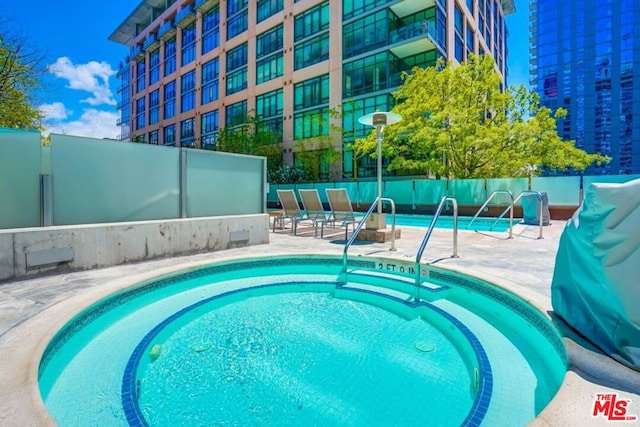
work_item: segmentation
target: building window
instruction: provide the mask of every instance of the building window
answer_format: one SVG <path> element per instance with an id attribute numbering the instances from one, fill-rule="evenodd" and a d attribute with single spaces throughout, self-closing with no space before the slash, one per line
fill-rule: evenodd
<path id="1" fill-rule="evenodd" d="M 175 37 L 166 41 L 164 47 L 164 75 L 165 77 L 171 74 L 176 71 L 176 41 Z"/>
<path id="2" fill-rule="evenodd" d="M 369 0 L 365 1 L 343 1 L 343 21 L 354 17 L 363 15 L 364 13 L 377 8 L 380 6 L 385 5 L 390 1 L 387 0 Z"/>
<path id="3" fill-rule="evenodd" d="M 298 83 L 294 85 L 294 110 L 312 107 L 329 103 L 329 75 L 326 74 L 321 76 Z"/>
<path id="4" fill-rule="evenodd" d="M 464 22 L 464 16 L 458 5 L 456 3 L 454 13 L 455 35 L 454 45 L 455 49 L 454 55 L 456 60 L 460 63 L 464 62 L 465 57 L 464 40 L 463 36 L 465 27 Z"/>
<path id="5" fill-rule="evenodd" d="M 139 93 L 145 90 L 145 78 L 146 64 L 144 59 L 136 63 L 136 93 Z"/>
<path id="6" fill-rule="evenodd" d="M 203 14 L 202 23 L 202 55 L 218 47 L 219 45 L 219 26 L 220 22 L 219 3 L 210 10 Z"/>
<path id="7" fill-rule="evenodd" d="M 305 67 L 327 60 L 329 57 L 329 35 L 327 31 L 325 34 L 319 36 L 301 43 L 297 43 L 295 47 L 294 70 L 298 70 Z"/>
<path id="8" fill-rule="evenodd" d="M 329 3 L 328 1 L 310 9 L 295 17 L 294 26 L 294 41 L 298 41 L 314 35 L 329 28 Z"/>
<path id="9" fill-rule="evenodd" d="M 182 30 L 182 50 L 181 65 L 184 66 L 195 60 L 196 46 L 196 29 L 195 22 Z"/>
<path id="10" fill-rule="evenodd" d="M 229 51 L 226 58 L 226 66 L 227 70 L 226 81 L 226 94 L 229 95 L 238 92 L 247 88 L 247 74 L 248 52 L 247 42 Z"/>
<path id="11" fill-rule="evenodd" d="M 202 93 L 201 104 L 204 105 L 216 100 L 219 98 L 219 59 L 216 58 L 202 65 L 201 78 L 202 79 L 201 86 Z"/>
<path id="12" fill-rule="evenodd" d="M 230 0 L 227 4 L 227 40 L 228 40 L 246 31 L 248 27 L 248 0 Z"/>
<path id="13" fill-rule="evenodd" d="M 258 36 L 256 40 L 256 56 L 257 60 L 256 69 L 256 83 L 259 84 L 283 75 L 283 26 L 280 25 Z"/>
<path id="14" fill-rule="evenodd" d="M 140 97 L 136 102 L 136 129 L 141 129 L 145 127 L 145 97 Z"/>
<path id="15" fill-rule="evenodd" d="M 347 58 L 351 57 L 386 46 L 391 38 L 391 42 L 396 42 L 403 38 L 408 37 L 408 32 L 403 29 L 408 27 L 401 27 L 391 31 L 390 26 L 390 22 L 394 22 L 394 17 L 386 8 L 377 12 L 356 20 L 350 22 L 344 26 L 342 42 L 343 46 L 343 56 Z"/>
<path id="16" fill-rule="evenodd" d="M 159 143 L 159 131 L 157 130 L 156 130 L 149 132 L 149 136 L 148 134 L 149 140 L 149 144 L 156 145 L 160 144 Z"/>
<path id="17" fill-rule="evenodd" d="M 158 82 L 160 78 L 160 51 L 161 50 L 157 49 L 151 52 L 149 57 L 150 59 L 149 82 L 150 86 Z"/>
<path id="18" fill-rule="evenodd" d="M 245 124 L 247 119 L 247 104 L 246 100 L 228 106 L 226 107 L 225 116 L 225 126 L 230 127 L 241 125 Z"/>
<path id="19" fill-rule="evenodd" d="M 195 108 L 195 70 L 186 74 L 181 77 L 181 114 L 192 109 Z"/>
<path id="20" fill-rule="evenodd" d="M 330 116 L 328 107 L 310 110 L 294 114 L 294 140 L 297 140 L 316 137 L 326 135 L 329 133 L 329 124 Z"/>
<path id="21" fill-rule="evenodd" d="M 256 113 L 260 120 L 261 131 L 275 134 L 282 135 L 283 129 L 283 89 L 278 89 L 261 95 L 256 96 Z"/>
<path id="22" fill-rule="evenodd" d="M 219 127 L 219 118 L 218 109 L 210 112 L 203 114 L 201 120 L 201 142 L 202 148 L 207 149 L 215 149 L 215 145 L 217 138 L 217 134 Z"/>
<path id="23" fill-rule="evenodd" d="M 175 124 L 173 124 L 165 127 L 164 126 L 163 133 L 164 145 L 169 146 L 175 146 L 176 138 L 176 131 Z"/>
<path id="24" fill-rule="evenodd" d="M 186 120 L 183 120 L 180 125 L 180 147 L 195 147 L 195 133 L 194 126 L 195 118 L 190 118 Z"/>
<path id="25" fill-rule="evenodd" d="M 389 88 L 389 76 L 390 72 L 389 68 L 392 64 L 393 60 L 387 52 L 383 52 L 376 55 L 370 56 L 343 64 L 343 97 L 347 98 L 372 92 Z M 398 81 L 393 83 L 401 83 L 398 78 Z M 400 72 L 395 73 L 399 77 Z"/>
<path id="26" fill-rule="evenodd" d="M 168 119 L 174 117 L 176 112 L 175 106 L 176 90 L 176 84 L 175 80 L 168 83 L 164 86 L 164 114 L 163 118 Z"/>
<path id="27" fill-rule="evenodd" d="M 149 94 L 149 126 L 159 122 L 160 104 L 159 89 L 156 89 Z"/>
<path id="28" fill-rule="evenodd" d="M 283 0 L 257 0 L 257 21 L 258 23 L 263 21 L 277 13 L 283 10 Z"/>

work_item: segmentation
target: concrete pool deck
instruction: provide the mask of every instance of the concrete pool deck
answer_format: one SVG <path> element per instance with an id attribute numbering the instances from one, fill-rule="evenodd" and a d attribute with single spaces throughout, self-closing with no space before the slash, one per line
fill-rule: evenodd
<path id="1" fill-rule="evenodd" d="M 66 321 L 87 305 L 107 295 L 153 277 L 218 261 L 258 256 L 296 254 L 318 254 L 343 255 L 344 229 L 326 229 L 324 239 L 314 238 L 312 229 L 301 227 L 296 236 L 291 236 L 289 229 L 269 233 L 269 244 L 173 258 L 166 258 L 99 269 L 60 274 L 0 283 L 0 425 L 17 427 L 54 425 L 40 398 L 37 382 L 37 369 L 41 355 L 49 340 Z M 452 231 L 435 229 L 421 261 L 475 275 L 510 290 L 551 316 L 551 281 L 559 239 L 565 225 L 565 221 L 552 221 L 552 225 L 544 227 L 544 239 L 537 239 L 538 227 L 519 225 L 514 228 L 514 236 L 509 240 L 507 233 L 480 233 L 461 230 L 458 236 L 458 258 L 452 258 Z M 556 323 L 566 334 L 565 342 L 571 365 L 560 391 L 551 403 L 530 425 L 535 426 L 602 426 L 612 424 L 603 415 L 593 416 L 594 403 L 598 394 L 617 394 L 617 399 L 629 400 L 626 416 L 640 416 L 640 372 L 630 369 L 592 349 L 560 324 Z M 349 250 L 350 257 L 367 255 L 413 261 L 426 230 L 400 226 L 402 237 L 396 241 L 397 251 L 389 251 L 390 243 L 356 242 Z M 633 425 L 638 422 L 618 421 L 622 425 Z"/>

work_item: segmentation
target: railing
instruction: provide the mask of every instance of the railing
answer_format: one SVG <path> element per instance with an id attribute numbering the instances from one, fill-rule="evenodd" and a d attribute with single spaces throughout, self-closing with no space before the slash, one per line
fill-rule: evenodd
<path id="1" fill-rule="evenodd" d="M 513 201 L 510 207 L 507 208 L 498 218 L 498 220 L 502 218 L 510 209 L 511 211 L 511 218 L 513 215 L 513 206 L 520 200 L 523 195 L 535 195 L 539 202 L 539 210 L 538 214 L 539 218 L 539 232 L 538 239 L 543 239 L 543 197 L 541 193 L 537 191 L 526 190 L 519 193 L 518 195 Z"/>
<path id="2" fill-rule="evenodd" d="M 388 201 L 391 206 L 391 213 L 392 217 L 391 226 L 391 246 L 390 250 L 395 252 L 395 203 L 392 199 L 383 197 L 381 198 L 377 198 L 371 205 L 369 209 L 365 214 L 361 221 L 360 221 L 350 237 L 345 244 L 343 252 L 343 269 L 342 273 L 346 275 L 347 269 L 347 253 L 349 248 L 355 239 L 358 233 L 366 222 L 367 219 L 379 204 L 383 201 Z"/>
<path id="3" fill-rule="evenodd" d="M 510 211 L 509 234 L 509 239 L 513 238 L 512 237 L 513 217 L 513 210 L 514 198 L 512 192 L 507 190 L 497 190 L 492 192 L 490 196 L 480 208 L 467 225 L 467 230 L 479 215 L 487 206 L 492 199 L 496 194 L 506 194 L 509 196 L 510 204 L 509 203 Z M 495 222 L 489 227 L 491 231 L 495 225 L 502 217 L 502 215 L 497 218 Z"/>
<path id="4" fill-rule="evenodd" d="M 452 257 L 454 258 L 458 257 L 457 250 L 457 236 L 458 230 L 457 226 L 458 220 L 458 204 L 455 198 L 448 196 L 443 196 L 434 215 L 430 225 L 417 253 L 415 263 L 416 295 L 415 300 L 419 301 L 420 297 L 421 277 L 420 261 L 427 244 L 429 240 L 438 218 L 440 215 L 447 201 L 451 201 L 453 205 L 453 252 Z"/>

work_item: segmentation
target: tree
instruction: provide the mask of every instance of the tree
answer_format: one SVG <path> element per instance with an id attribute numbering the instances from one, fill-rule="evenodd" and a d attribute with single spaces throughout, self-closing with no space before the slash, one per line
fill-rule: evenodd
<path id="1" fill-rule="evenodd" d="M 283 165 L 283 150 L 281 145 L 282 135 L 268 127 L 259 117 L 249 115 L 246 119 L 244 123 L 235 126 L 223 128 L 219 130 L 216 142 L 216 150 L 226 152 L 262 156 L 267 158 L 267 169 L 268 175 L 274 175 Z"/>
<path id="2" fill-rule="evenodd" d="M 21 129 L 39 129 L 42 116 L 36 106 L 34 93 L 40 86 L 39 76 L 44 72 L 41 66 L 43 56 L 39 52 L 29 48 L 23 37 L 9 33 L 8 21 L 4 20 L 0 22 L 0 126 Z"/>
<path id="3" fill-rule="evenodd" d="M 560 109 L 554 112 L 539 105 L 537 94 L 528 92 L 523 86 L 501 90 L 501 79 L 490 56 L 469 56 L 467 63 L 455 67 L 440 60 L 435 67 L 413 69 L 411 73 L 403 73 L 403 85 L 393 94 L 397 104 L 391 111 L 402 116 L 402 121 L 384 129 L 383 154 L 390 159 L 388 170 L 408 170 L 420 173 L 459 179 L 472 178 L 515 177 L 540 173 L 544 168 L 554 170 L 576 169 L 583 170 L 594 162 L 605 162 L 609 159 L 599 154 L 589 154 L 575 147 L 574 141 L 563 141 L 556 132 L 556 119 L 565 115 L 567 111 Z M 367 138 L 356 141 L 359 151 L 375 152 L 376 140 L 374 131 Z"/>

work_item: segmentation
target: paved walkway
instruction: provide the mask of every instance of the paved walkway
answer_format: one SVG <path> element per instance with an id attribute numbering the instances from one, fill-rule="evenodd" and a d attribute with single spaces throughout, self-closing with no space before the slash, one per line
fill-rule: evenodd
<path id="1" fill-rule="evenodd" d="M 270 235 L 270 244 L 176 258 L 157 260 L 102 269 L 47 276 L 18 281 L 0 283 L 0 359 L 2 363 L 0 373 L 0 426 L 52 425 L 40 398 L 37 386 L 37 369 L 40 357 L 49 339 L 62 324 L 82 307 L 108 294 L 154 276 L 217 261 L 240 257 L 305 253 L 342 255 L 344 232 L 329 229 L 324 238 L 314 238 L 312 230 L 301 228 L 296 236 L 291 236 L 288 230 L 278 230 Z M 421 260 L 481 277 L 515 292 L 552 317 L 550 288 L 558 243 L 565 221 L 556 221 L 543 229 L 544 237 L 538 240 L 538 227 L 517 225 L 514 229 L 514 237 L 509 239 L 507 233 L 483 233 L 461 230 L 458 239 L 458 258 L 451 258 L 453 247 L 451 230 L 435 230 Z M 591 349 L 567 331 L 566 345 L 572 363 L 561 390 L 553 401 L 531 425 L 538 426 L 588 426 L 611 425 L 601 416 L 592 416 L 595 395 L 599 393 L 618 393 L 619 399 L 630 399 L 628 414 L 640 416 L 640 373 L 625 367 Z M 389 251 L 390 243 L 356 242 L 349 251 L 349 256 L 367 255 L 414 260 L 424 234 L 424 229 L 401 227 L 401 239 L 396 241 L 397 251 Z"/>

